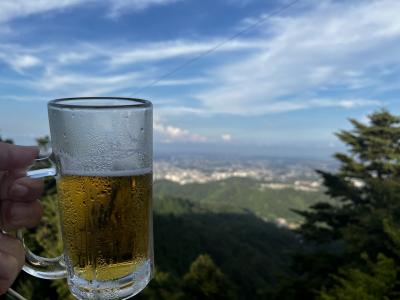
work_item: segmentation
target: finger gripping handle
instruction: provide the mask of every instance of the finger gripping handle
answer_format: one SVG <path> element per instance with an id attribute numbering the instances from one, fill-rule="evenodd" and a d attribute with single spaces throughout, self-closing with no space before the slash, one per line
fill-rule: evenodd
<path id="1" fill-rule="evenodd" d="M 67 277 L 66 267 L 65 267 L 63 255 L 53 258 L 47 258 L 39 256 L 33 253 L 27 246 L 24 241 L 23 230 L 17 230 L 17 236 L 21 241 L 23 245 L 26 252 L 26 259 L 25 264 L 23 268 L 24 271 L 33 276 L 44 279 L 59 279 Z M 36 159 L 34 163 L 31 167 L 27 172 L 27 176 L 32 178 L 36 178 L 53 177 L 57 174 L 57 170 L 54 164 L 50 158 L 51 156 L 44 158 Z M 47 167 L 42 167 L 45 165 Z"/>

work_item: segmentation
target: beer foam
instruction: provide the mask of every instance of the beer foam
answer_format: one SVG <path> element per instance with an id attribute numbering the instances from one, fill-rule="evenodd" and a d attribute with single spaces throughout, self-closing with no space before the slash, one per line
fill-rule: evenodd
<path id="1" fill-rule="evenodd" d="M 147 167 L 149 168 L 144 168 L 133 170 L 118 170 L 100 171 L 96 171 L 74 170 L 63 170 L 61 175 L 87 176 L 104 177 L 114 177 L 135 176 L 143 175 L 148 174 L 153 172 L 152 167 Z"/>

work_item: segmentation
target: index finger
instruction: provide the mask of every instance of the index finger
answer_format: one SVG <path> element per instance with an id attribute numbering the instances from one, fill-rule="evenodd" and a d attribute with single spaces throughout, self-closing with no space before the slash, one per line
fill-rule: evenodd
<path id="1" fill-rule="evenodd" d="M 0 170 L 11 170 L 27 168 L 34 160 L 37 156 L 39 151 L 37 146 L 19 146 L 0 142 Z"/>

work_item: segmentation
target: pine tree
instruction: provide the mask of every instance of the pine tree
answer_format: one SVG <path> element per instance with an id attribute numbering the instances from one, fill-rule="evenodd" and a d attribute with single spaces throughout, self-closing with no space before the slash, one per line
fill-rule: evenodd
<path id="1" fill-rule="evenodd" d="M 374 256 L 378 253 L 386 250 L 382 242 L 383 233 L 382 220 L 389 217 L 399 217 L 400 211 L 400 118 L 392 115 L 387 110 L 381 110 L 369 116 L 370 124 L 363 124 L 355 120 L 350 120 L 355 129 L 348 131 L 341 131 L 336 136 L 349 147 L 350 154 L 339 153 L 334 156 L 341 164 L 340 168 L 337 173 L 318 171 L 322 176 L 328 195 L 337 200 L 337 205 L 326 203 L 319 203 L 311 207 L 311 211 L 299 212 L 306 219 L 300 230 L 303 237 L 309 240 L 320 242 L 331 242 L 341 240 L 346 242 L 347 250 L 358 255 L 361 251 L 366 251 Z"/>
<path id="2" fill-rule="evenodd" d="M 338 274 L 338 270 L 362 270 L 366 260 L 360 258 L 360 253 L 366 253 L 367 257 L 378 258 L 378 263 L 388 266 L 395 258 L 395 264 L 399 263 L 396 257 L 395 248 L 384 242 L 388 240 L 381 220 L 388 219 L 398 220 L 400 216 L 400 118 L 383 109 L 368 115 L 369 121 L 366 125 L 351 118 L 352 129 L 341 131 L 337 134 L 338 138 L 348 146 L 348 154 L 338 153 L 334 156 L 340 163 L 339 169 L 333 173 L 322 171 L 317 172 L 322 176 L 327 194 L 336 202 L 330 203 L 318 203 L 314 205 L 307 211 L 296 211 L 306 219 L 298 231 L 303 239 L 314 243 L 314 249 L 306 253 L 298 253 L 294 258 L 293 269 L 297 275 L 286 281 L 284 286 L 278 289 L 279 299 L 298 299 L 300 295 L 312 300 L 323 286 L 329 289 L 336 284 L 335 278 L 327 274 Z M 349 275 L 353 280 L 358 271 L 355 271 Z"/>
<path id="3" fill-rule="evenodd" d="M 393 259 L 391 259 L 382 254 L 379 254 L 376 262 L 372 262 L 367 255 L 362 255 L 367 265 L 367 270 L 361 270 L 357 268 L 341 268 L 339 271 L 339 275 L 334 277 L 337 283 L 331 290 L 322 289 L 319 300 L 383 300 L 394 299 L 390 297 L 393 292 L 393 289 L 396 283 L 397 271 L 396 265 Z"/>
<path id="4" fill-rule="evenodd" d="M 377 300 L 398 299 L 399 294 L 395 287 L 398 283 L 399 270 L 398 269 L 398 262 L 400 258 L 400 228 L 393 222 L 386 220 L 384 222 L 384 229 L 391 246 L 396 254 L 396 257 L 390 258 L 381 253 L 378 254 L 376 262 L 373 262 L 365 253 L 361 256 L 363 261 L 365 262 L 365 266 L 353 267 L 344 267 L 339 270 L 338 275 L 334 275 L 335 284 L 329 291 L 325 288 L 321 291 L 319 300 L 351 300 L 355 299 L 366 300 Z"/>

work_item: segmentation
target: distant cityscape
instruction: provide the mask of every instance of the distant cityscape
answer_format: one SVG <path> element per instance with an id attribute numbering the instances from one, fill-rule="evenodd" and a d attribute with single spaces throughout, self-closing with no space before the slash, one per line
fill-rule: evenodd
<path id="1" fill-rule="evenodd" d="M 296 190 L 309 191 L 311 192 L 320 190 L 322 181 L 320 177 L 314 170 L 333 170 L 337 167 L 334 161 L 328 161 L 276 158 L 227 158 L 219 156 L 212 157 L 200 156 L 185 156 L 167 156 L 156 159 L 154 165 L 154 180 L 168 180 L 178 183 L 182 185 L 194 183 L 206 183 L 212 181 L 217 181 L 227 179 L 232 177 L 251 178 L 256 179 L 260 181 L 260 189 L 279 189 L 292 188 Z"/>

